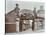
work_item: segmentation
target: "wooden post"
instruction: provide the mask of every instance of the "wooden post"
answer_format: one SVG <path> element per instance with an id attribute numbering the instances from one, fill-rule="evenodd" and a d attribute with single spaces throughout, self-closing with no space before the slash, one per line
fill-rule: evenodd
<path id="1" fill-rule="evenodd" d="M 32 31 L 34 31 L 35 23 L 34 25 L 34 20 L 33 18 L 32 27 Z"/>
<path id="2" fill-rule="evenodd" d="M 22 18 L 22 14 L 20 18 L 19 29 L 21 33 L 22 31 L 22 25 L 23 21 Z"/>

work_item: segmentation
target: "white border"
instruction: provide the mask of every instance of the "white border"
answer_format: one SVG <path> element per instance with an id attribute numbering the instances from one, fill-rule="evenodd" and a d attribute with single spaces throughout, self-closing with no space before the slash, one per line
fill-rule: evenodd
<path id="1" fill-rule="evenodd" d="M 0 0 L 0 35 L 4 35 L 5 33 L 5 0 Z M 18 1 L 27 1 L 38 2 L 44 2 L 45 4 L 45 32 L 43 33 L 35 33 L 31 34 L 31 35 L 46 35 L 46 0 L 16 0 Z M 30 34 L 20 34 L 21 35 L 30 35 Z M 14 1 L 15 1 L 15 0 L 14 0 Z M 19 34 L 18 34 L 18 35 L 19 35 Z"/>

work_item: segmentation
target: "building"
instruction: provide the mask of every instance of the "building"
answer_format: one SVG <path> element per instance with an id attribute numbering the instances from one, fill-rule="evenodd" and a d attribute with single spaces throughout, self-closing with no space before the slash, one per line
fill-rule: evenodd
<path id="1" fill-rule="evenodd" d="M 18 14 L 19 16 L 19 11 L 18 4 L 16 4 L 16 8 L 10 12 L 5 15 L 6 20 L 5 18 L 5 20 L 6 24 L 5 22 L 6 32 L 17 32 L 18 28 L 15 26 L 19 23 L 16 23 L 20 21 L 18 20 L 19 18 Z"/>

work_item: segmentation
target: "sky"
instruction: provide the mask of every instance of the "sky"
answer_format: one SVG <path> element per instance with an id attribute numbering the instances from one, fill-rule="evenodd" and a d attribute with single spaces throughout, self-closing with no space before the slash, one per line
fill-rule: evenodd
<path id="1" fill-rule="evenodd" d="M 20 10 L 25 9 L 33 10 L 33 9 L 35 6 L 37 10 L 41 7 L 39 6 L 43 6 L 45 4 L 40 2 L 36 2 L 26 1 L 15 1 L 11 0 L 10 2 L 10 0 L 6 0 L 6 13 L 7 13 L 14 9 L 16 6 L 15 4 L 18 3 L 19 5 Z"/>

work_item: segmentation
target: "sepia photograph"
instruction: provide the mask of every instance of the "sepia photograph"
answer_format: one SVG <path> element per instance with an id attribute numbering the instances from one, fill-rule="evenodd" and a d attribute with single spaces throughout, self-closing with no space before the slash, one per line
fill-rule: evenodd
<path id="1" fill-rule="evenodd" d="M 19 33 L 20 34 L 27 33 L 25 34 L 30 33 L 35 33 L 44 32 L 45 28 L 45 16 L 44 3 L 40 2 L 36 2 L 26 1 L 16 1 L 10 0 L 6 0 L 6 6 L 5 19 L 5 34 L 8 35 L 14 34 L 14 35 Z"/>

